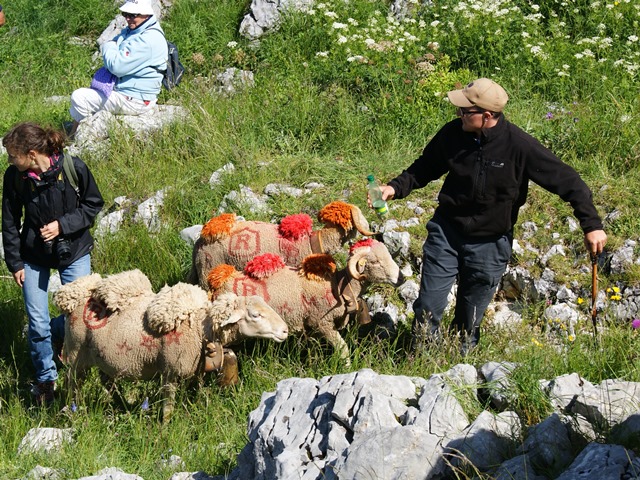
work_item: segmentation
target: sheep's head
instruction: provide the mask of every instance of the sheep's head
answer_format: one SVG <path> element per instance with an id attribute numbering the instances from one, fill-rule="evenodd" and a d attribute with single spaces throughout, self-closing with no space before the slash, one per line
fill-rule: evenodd
<path id="1" fill-rule="evenodd" d="M 263 338 L 281 342 L 285 340 L 288 334 L 288 329 L 287 325 L 280 315 L 267 304 L 264 299 L 258 296 L 241 297 L 231 293 L 227 293 L 219 296 L 211 305 L 209 309 L 211 316 L 215 318 L 220 316 L 221 312 L 225 312 L 219 327 L 223 330 L 231 328 L 236 328 L 240 338 Z"/>
<path id="2" fill-rule="evenodd" d="M 393 259 L 386 246 L 382 243 L 372 239 L 368 239 L 355 243 L 350 250 L 350 255 L 347 264 L 348 271 L 353 278 L 359 281 L 367 281 L 373 283 L 389 283 L 393 285 L 398 285 L 401 280 L 400 269 Z"/>
<path id="3" fill-rule="evenodd" d="M 330 225 L 334 225 L 342 228 L 345 236 L 345 241 L 354 238 L 357 231 L 366 236 L 371 236 L 375 234 L 369 230 L 369 225 L 360 208 L 354 205 L 338 201 L 330 203 L 321 209 L 318 215 L 318 219 L 325 224 Z"/>

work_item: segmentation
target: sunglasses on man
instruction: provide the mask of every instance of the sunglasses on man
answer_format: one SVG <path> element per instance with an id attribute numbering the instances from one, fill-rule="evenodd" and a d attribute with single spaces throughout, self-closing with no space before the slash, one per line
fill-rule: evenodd
<path id="1" fill-rule="evenodd" d="M 140 14 L 134 13 L 121 12 L 122 16 L 128 19 L 138 18 L 137 17 L 141 15 Z"/>
<path id="2" fill-rule="evenodd" d="M 484 113 L 485 110 L 478 110 L 476 109 L 472 110 L 460 107 L 459 106 L 456 110 L 456 115 L 460 117 L 470 116 L 471 115 Z"/>

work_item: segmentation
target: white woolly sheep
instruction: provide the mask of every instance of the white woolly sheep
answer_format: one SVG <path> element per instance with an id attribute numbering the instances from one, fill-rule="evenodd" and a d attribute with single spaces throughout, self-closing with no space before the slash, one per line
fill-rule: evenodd
<path id="1" fill-rule="evenodd" d="M 61 287 L 55 296 L 55 303 L 67 315 L 63 353 L 65 362 L 69 364 L 69 384 L 72 391 L 76 390 L 76 383 L 90 367 L 95 366 L 110 378 L 147 379 L 160 375 L 166 383 L 163 387 L 164 398 L 163 419 L 167 420 L 172 413 L 176 382 L 204 372 L 212 368 L 212 359 L 207 357 L 222 353 L 222 348 L 239 342 L 248 337 L 271 339 L 281 343 L 288 335 L 288 327 L 281 317 L 259 297 L 221 296 L 210 303 L 207 293 L 197 286 L 180 283 L 172 287 L 166 286 L 155 295 L 146 276 L 136 269 L 102 278 L 96 273 Z"/>
<path id="2" fill-rule="evenodd" d="M 285 319 L 291 333 L 307 332 L 325 338 L 348 364 L 349 349 L 339 332 L 347 325 L 349 318 L 358 312 L 359 297 L 369 283 L 389 283 L 397 286 L 401 277 L 398 266 L 383 243 L 368 239 L 358 242 L 351 249 L 346 268 L 337 271 L 332 256 L 324 254 L 312 254 L 303 261 L 300 270 L 285 266 L 283 260 L 272 254 L 264 254 L 248 264 L 243 274 L 230 265 L 221 265 L 211 270 L 208 279 L 212 299 L 223 292 L 231 292 L 241 295 L 259 295 Z"/>
<path id="3" fill-rule="evenodd" d="M 278 225 L 264 222 L 252 221 L 237 222 L 234 214 L 223 214 L 213 218 L 203 227 L 200 238 L 195 242 L 192 258 L 192 268 L 188 279 L 189 283 L 198 284 L 203 288 L 207 287 L 207 275 L 212 268 L 221 264 L 229 264 L 240 270 L 244 268 L 247 262 L 259 255 L 266 253 L 273 253 L 281 256 L 287 265 L 297 267 L 304 258 L 313 253 L 324 253 L 333 254 L 339 251 L 346 242 L 355 238 L 358 232 L 366 236 L 373 236 L 366 219 L 358 207 L 344 202 L 335 201 L 325 206 L 318 214 L 318 218 L 325 226 L 321 229 L 313 231 L 311 218 L 305 214 L 296 214 L 283 218 Z"/>

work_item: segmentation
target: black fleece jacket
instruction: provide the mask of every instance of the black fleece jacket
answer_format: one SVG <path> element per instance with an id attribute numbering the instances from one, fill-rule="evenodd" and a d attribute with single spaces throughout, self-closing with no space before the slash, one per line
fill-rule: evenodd
<path id="1" fill-rule="evenodd" d="M 52 179 L 47 178 L 46 172 L 41 175 L 43 182 L 36 182 L 30 178 L 25 178 L 12 164 L 5 172 L 3 182 L 2 209 L 2 237 L 6 263 L 9 270 L 14 273 L 24 268 L 24 261 L 37 265 L 52 268 L 66 267 L 92 250 L 93 242 L 89 230 L 104 203 L 95 181 L 86 164 L 76 157 L 72 157 L 78 178 L 79 197 L 62 171 Z M 57 219 L 59 223 L 61 236 L 71 241 L 71 257 L 62 263 L 55 253 L 47 253 L 39 231 L 42 225 Z"/>
<path id="2" fill-rule="evenodd" d="M 560 160 L 534 138 L 500 116 L 497 125 L 483 131 L 479 141 L 474 133 L 463 132 L 461 119 L 456 119 L 444 125 L 427 145 L 422 154 L 412 165 L 387 184 L 395 189 L 395 199 L 404 198 L 414 189 L 424 187 L 430 182 L 447 174 L 438 197 L 439 204 L 434 214 L 448 221 L 464 235 L 476 237 L 490 237 L 502 235 L 511 231 L 517 220 L 519 208 L 525 203 L 528 191 L 528 182 L 532 181 L 570 203 L 584 233 L 602 229 L 602 223 L 593 203 L 591 191 L 575 170 Z"/>

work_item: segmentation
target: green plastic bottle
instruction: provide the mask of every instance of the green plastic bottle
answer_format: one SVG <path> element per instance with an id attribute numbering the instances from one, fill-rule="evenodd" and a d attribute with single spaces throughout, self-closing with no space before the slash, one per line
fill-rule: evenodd
<path id="1" fill-rule="evenodd" d="M 368 186 L 367 186 L 369 195 L 372 205 L 378 216 L 382 218 L 388 214 L 388 206 L 386 201 L 382 197 L 382 192 L 379 185 L 375 180 L 373 174 L 367 176 Z"/>

